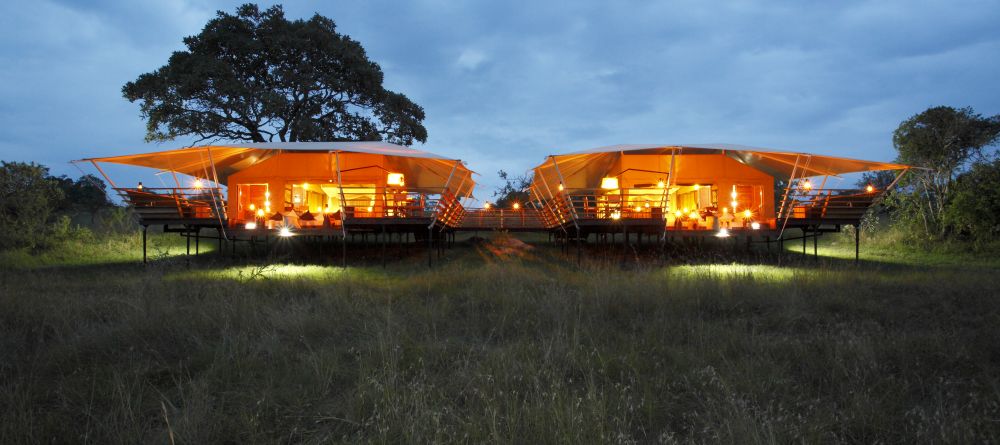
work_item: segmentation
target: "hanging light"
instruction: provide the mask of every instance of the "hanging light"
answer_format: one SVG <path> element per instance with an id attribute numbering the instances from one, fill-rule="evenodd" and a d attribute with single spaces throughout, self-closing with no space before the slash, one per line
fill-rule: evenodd
<path id="1" fill-rule="evenodd" d="M 700 185 L 698 184 L 694 184 L 693 186 L 693 190 L 697 191 L 700 190 Z"/>
<path id="2" fill-rule="evenodd" d="M 807 191 L 812 189 L 813 187 L 811 181 L 807 179 L 807 180 L 804 181 L 803 186 L 802 184 L 803 189 L 807 190 Z"/>
<path id="3" fill-rule="evenodd" d="M 558 185 L 558 189 L 559 191 L 563 191 L 564 189 L 564 185 L 560 182 Z"/>
<path id="4" fill-rule="evenodd" d="M 657 187 L 661 189 L 665 188 L 665 183 L 663 180 L 659 180 L 657 183 Z"/>
<path id="5" fill-rule="evenodd" d="M 144 187 L 142 182 L 140 181 L 139 180 L 137 187 L 137 189 L 141 191 Z"/>
<path id="6" fill-rule="evenodd" d="M 516 210 L 520 209 L 520 204 L 518 202 L 514 202 L 512 205 L 512 207 L 515 211 Z"/>
<path id="7" fill-rule="evenodd" d="M 197 189 L 201 189 L 205 186 L 204 185 L 203 181 L 199 178 L 198 178 L 194 181 L 193 186 L 193 188 Z"/>
<path id="8" fill-rule="evenodd" d="M 617 177 L 603 177 L 601 183 L 601 189 L 612 190 L 617 189 L 619 185 Z"/>
<path id="9" fill-rule="evenodd" d="M 404 175 L 401 173 L 388 173 L 387 178 L 387 185 L 404 186 Z"/>
<path id="10" fill-rule="evenodd" d="M 871 193 L 875 191 L 875 187 L 873 185 L 869 184 L 866 187 L 866 192 Z M 140 184 L 140 189 L 141 187 L 141 182 Z"/>
<path id="11" fill-rule="evenodd" d="M 257 224 L 254 222 L 249 222 L 245 224 L 245 229 L 248 230 L 254 230 L 257 228 Z"/>

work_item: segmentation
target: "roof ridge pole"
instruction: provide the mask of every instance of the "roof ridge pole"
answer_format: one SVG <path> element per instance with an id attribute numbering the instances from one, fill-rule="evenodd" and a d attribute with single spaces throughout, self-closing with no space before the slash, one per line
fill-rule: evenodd
<path id="1" fill-rule="evenodd" d="M 456 160 L 454 165 L 442 189 L 441 196 L 443 197 L 444 193 L 447 189 L 454 174 L 457 168 L 461 164 L 461 160 Z M 435 224 L 436 224 L 438 215 L 438 209 L 435 209 L 434 215 L 433 215 L 431 223 L 428 225 L 428 229 L 432 229 Z M 439 202 L 437 207 L 440 208 L 440 197 Z"/>

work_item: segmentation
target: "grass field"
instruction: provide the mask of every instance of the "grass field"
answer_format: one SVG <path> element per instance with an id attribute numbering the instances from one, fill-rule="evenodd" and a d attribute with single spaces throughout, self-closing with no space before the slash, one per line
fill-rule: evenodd
<path id="1" fill-rule="evenodd" d="M 599 260 L 576 263 L 576 256 L 539 242 L 528 248 L 505 239 L 460 243 L 428 270 L 424 250 L 389 251 L 393 258 L 384 269 L 373 258 L 343 269 L 315 256 L 306 263 L 291 263 L 284 257 L 233 260 L 213 254 L 184 259 L 179 238 L 154 237 L 153 263 L 143 268 L 135 235 L 69 243 L 50 252 L 0 252 L 0 443 L 217 443 L 440 442 L 557 443 L 998 442 L 1000 431 L 1000 260 L 987 254 L 931 253 L 888 241 L 864 247 L 862 265 L 853 265 L 853 246 L 843 238 L 824 239 L 818 261 L 791 255 L 684 254 L 685 261 L 636 260 L 614 252 L 586 252 Z"/>

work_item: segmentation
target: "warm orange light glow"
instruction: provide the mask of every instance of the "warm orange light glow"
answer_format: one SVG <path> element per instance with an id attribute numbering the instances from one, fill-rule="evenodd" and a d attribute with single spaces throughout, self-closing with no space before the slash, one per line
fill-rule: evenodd
<path id="1" fill-rule="evenodd" d="M 729 230 L 726 228 L 721 228 L 716 235 L 717 237 L 724 238 L 730 236 Z"/>
<path id="2" fill-rule="evenodd" d="M 650 203 L 648 202 L 647 201 L 644 205 L 644 207 L 649 208 L 650 208 Z"/>
<path id="3" fill-rule="evenodd" d="M 619 185 L 617 177 L 603 177 L 601 184 L 602 189 L 610 190 L 617 189 Z"/>
<path id="4" fill-rule="evenodd" d="M 759 230 L 760 228 L 761 227 L 759 222 L 752 222 L 751 224 L 751 228 L 754 230 Z"/>
<path id="5" fill-rule="evenodd" d="M 515 210 L 521 209 L 520 208 L 520 204 L 516 202 L 512 204 L 512 208 Z"/>
<path id="6" fill-rule="evenodd" d="M 282 227 L 279 231 L 279 235 L 283 237 L 289 237 L 293 235 L 291 231 L 288 227 Z"/>
<path id="7" fill-rule="evenodd" d="M 265 194 L 265 198 L 270 198 L 271 195 L 269 191 L 266 191 Z"/>
<path id="8" fill-rule="evenodd" d="M 644 209 L 642 208 L 644 207 L 636 205 L 635 210 L 636 212 L 640 212 Z"/>
<path id="9" fill-rule="evenodd" d="M 484 203 L 484 208 L 485 210 L 489 210 L 491 208 L 491 204 L 489 202 L 485 202 L 487 203 Z"/>
<path id="10" fill-rule="evenodd" d="M 140 181 L 138 184 L 137 189 L 141 191 L 144 187 L 142 182 Z"/>
<path id="11" fill-rule="evenodd" d="M 621 217 L 621 213 L 618 211 L 612 212 L 611 219 L 615 220 L 619 220 Z"/>
<path id="12" fill-rule="evenodd" d="M 265 210 L 263 209 L 258 209 L 256 212 L 256 216 L 259 217 L 264 217 L 265 215 Z"/>
<path id="13" fill-rule="evenodd" d="M 733 207 L 734 211 L 734 213 L 737 206 L 738 206 L 738 202 L 734 200 L 735 201 L 731 201 L 731 207 Z"/>
<path id="14" fill-rule="evenodd" d="M 254 203 L 251 203 L 249 206 L 249 210 L 253 211 L 256 210 L 256 207 Z"/>
<path id="15" fill-rule="evenodd" d="M 688 216 L 689 218 L 694 219 L 698 219 L 699 217 L 699 216 L 698 212 L 694 211 L 692 211 Z"/>
<path id="16" fill-rule="evenodd" d="M 387 184 L 390 185 L 400 186 L 404 185 L 404 175 L 401 173 L 388 173 L 387 178 Z"/>
<path id="17" fill-rule="evenodd" d="M 204 184 L 202 180 L 200 179 L 196 179 L 193 184 L 193 186 L 195 189 L 199 189 L 203 188 Z"/>
<path id="18" fill-rule="evenodd" d="M 665 188 L 665 183 L 663 180 L 659 180 L 657 184 L 657 187 L 663 189 L 661 188 Z"/>
<path id="19" fill-rule="evenodd" d="M 752 217 L 752 211 L 748 209 L 745 209 L 743 213 L 744 218 L 746 218 L 748 219 Z"/>
<path id="20" fill-rule="evenodd" d="M 875 191 L 875 189 L 873 185 L 870 184 L 866 186 L 866 191 L 869 193 L 871 193 Z"/>
<path id="21" fill-rule="evenodd" d="M 698 184 L 694 184 L 693 188 L 695 191 L 700 190 L 700 185 Z"/>
<path id="22" fill-rule="evenodd" d="M 676 217 L 680 218 L 682 216 L 682 212 L 679 210 L 678 210 L 674 212 Z"/>
<path id="23" fill-rule="evenodd" d="M 807 190 L 811 190 L 813 188 L 812 184 L 810 180 L 805 180 L 803 184 L 803 189 Z"/>
<path id="24" fill-rule="evenodd" d="M 257 224 L 254 222 L 249 222 L 245 224 L 245 229 L 248 230 L 254 230 L 257 228 Z"/>
<path id="25" fill-rule="evenodd" d="M 565 190 L 564 189 L 564 186 L 561 182 L 558 186 L 558 190 L 561 191 Z"/>
<path id="26" fill-rule="evenodd" d="M 308 190 L 309 186 L 309 183 L 305 182 L 302 184 L 302 188 L 305 190 Z"/>

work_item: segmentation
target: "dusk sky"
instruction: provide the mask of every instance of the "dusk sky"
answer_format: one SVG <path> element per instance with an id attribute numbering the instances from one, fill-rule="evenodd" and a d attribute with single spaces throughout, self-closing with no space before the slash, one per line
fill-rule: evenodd
<path id="1" fill-rule="evenodd" d="M 429 140 L 418 148 L 464 160 L 481 175 L 478 197 L 489 198 L 499 168 L 518 174 L 541 162 L 546 155 L 620 143 L 730 143 L 886 161 L 895 158 L 890 135 L 901 121 L 933 105 L 970 106 L 984 115 L 1000 114 L 1000 1 L 745 2 L 546 2 L 341 0 L 334 2 L 286 2 L 286 16 L 292 20 L 319 13 L 335 20 L 340 31 L 361 42 L 384 71 L 386 87 L 405 94 L 425 109 Z M 0 13 L 0 159 L 43 163 L 57 174 L 80 175 L 68 160 L 182 147 L 191 140 L 146 145 L 138 105 L 121 98 L 121 85 L 165 64 L 171 52 L 183 49 L 182 37 L 198 33 L 218 9 L 233 13 L 239 2 L 107 0 L 66 2 L 40 0 L 2 2 Z"/>

